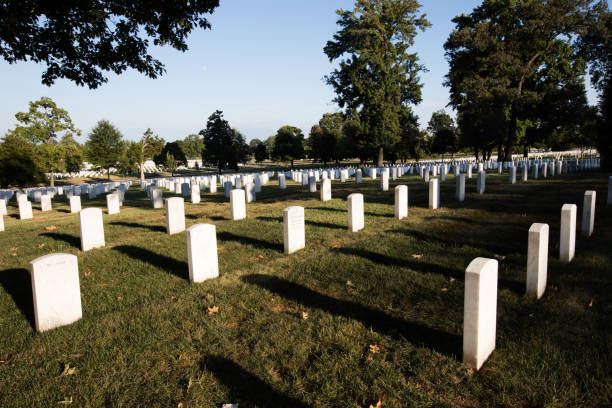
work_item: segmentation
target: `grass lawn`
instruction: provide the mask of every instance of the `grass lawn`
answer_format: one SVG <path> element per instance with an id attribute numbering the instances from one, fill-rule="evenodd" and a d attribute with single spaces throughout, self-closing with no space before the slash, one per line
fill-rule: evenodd
<path id="1" fill-rule="evenodd" d="M 508 175 L 488 174 L 485 195 L 476 195 L 476 177 L 466 181 L 466 201 L 459 204 L 454 198 L 455 181 L 451 175 L 441 186 L 441 210 L 427 209 L 427 185 L 413 175 L 391 182 L 389 192 L 379 192 L 379 179 L 361 184 L 332 182 L 333 200 L 324 203 L 291 181 L 284 192 L 272 180 L 247 208 L 247 220 L 230 221 L 229 203 L 221 194 L 202 193 L 202 204 L 185 203 L 186 224 L 214 223 L 217 231 L 220 278 L 199 284 L 189 283 L 185 234 L 166 235 L 164 210 L 153 210 L 143 191 L 135 186 L 128 192 L 120 214 L 104 216 L 106 247 L 81 253 L 77 214 L 70 214 L 64 197 L 54 200 L 54 211 L 42 214 L 34 203 L 34 220 L 19 221 L 12 203 L 0 243 L 0 407 L 100 406 L 105 407 L 218 407 L 223 403 L 239 403 L 241 407 L 368 407 L 382 401 L 381 407 L 470 407 L 493 406 L 524 407 L 592 407 L 612 406 L 612 207 L 606 208 L 607 174 L 594 172 L 508 185 Z M 481 256 L 499 259 L 497 348 L 483 368 L 477 373 L 461 364 L 464 270 L 472 259 Z M 29 261 L 54 251 L 78 254 L 83 320 L 39 335 L 34 329 Z M 577 235 L 576 259 L 569 265 L 558 262 L 560 209 L 563 203 L 577 203 L 580 223 L 584 190 L 597 190 L 596 230 L 590 239 Z M 528 228 L 536 221 L 550 224 L 548 290 L 539 301 L 524 296 Z M 282 209 L 294 204 L 306 207 L 306 249 L 289 256 L 283 255 Z M 361 191 L 365 197 L 365 231 L 347 232 L 346 195 Z M 394 185 L 409 185 L 409 217 L 400 221 L 393 218 Z M 82 197 L 83 207 L 105 206 L 104 197 L 92 201 Z"/>

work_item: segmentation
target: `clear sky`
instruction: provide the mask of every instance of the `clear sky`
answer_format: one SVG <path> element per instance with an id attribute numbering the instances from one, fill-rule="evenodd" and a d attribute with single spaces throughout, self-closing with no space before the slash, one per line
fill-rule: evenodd
<path id="1" fill-rule="evenodd" d="M 43 66 L 32 63 L 9 64 L 0 59 L 0 136 L 15 125 L 14 113 L 27 110 L 29 102 L 47 95 L 69 112 L 76 126 L 83 131 L 82 142 L 98 120 L 107 119 L 116 125 L 128 140 L 137 140 L 148 127 L 168 141 L 180 139 L 203 128 L 209 115 L 217 109 L 222 110 L 226 119 L 249 140 L 254 138 L 265 139 L 283 125 L 298 126 L 307 136 L 311 126 L 317 123 L 323 113 L 337 111 L 332 90 L 322 79 L 334 68 L 324 54 L 322 49 L 337 29 L 335 9 L 352 9 L 354 0 L 221 0 L 221 4 L 210 18 L 212 30 L 192 32 L 188 42 L 189 48 L 184 54 L 171 48 L 156 48 L 152 53 L 166 65 L 167 73 L 158 79 L 150 79 L 136 72 L 128 71 L 119 76 L 109 73 L 109 82 L 94 90 L 77 86 L 65 80 L 58 80 L 51 88 L 40 84 Z M 448 68 L 444 55 L 443 44 L 453 27 L 451 20 L 456 15 L 469 12 L 481 2 L 476 0 L 422 0 L 422 12 L 427 14 L 432 26 L 417 36 L 414 49 L 429 71 L 420 75 L 423 86 L 423 102 L 414 108 L 422 127 L 428 122 L 432 112 L 444 108 L 448 102 L 448 90 L 441 85 Z"/>

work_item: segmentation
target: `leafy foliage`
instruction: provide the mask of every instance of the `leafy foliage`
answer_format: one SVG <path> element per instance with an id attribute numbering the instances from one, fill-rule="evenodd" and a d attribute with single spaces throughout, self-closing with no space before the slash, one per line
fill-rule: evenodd
<path id="1" fill-rule="evenodd" d="M 164 146 L 160 153 L 156 155 L 153 159 L 157 166 L 158 165 L 163 166 L 170 170 L 176 170 L 176 168 L 182 165 L 187 165 L 187 159 L 179 143 L 177 142 L 167 142 Z M 169 154 L 174 162 L 169 164 L 168 160 Z M 174 167 L 172 169 L 170 164 L 174 164 Z"/>
<path id="2" fill-rule="evenodd" d="M 448 113 L 443 110 L 438 110 L 440 111 L 433 112 L 427 128 L 433 136 L 431 148 L 432 153 L 440 154 L 449 153 L 454 154 L 458 148 L 457 131 L 452 117 Z"/>
<path id="3" fill-rule="evenodd" d="M 313 126 L 309 135 L 308 144 L 311 150 L 311 157 L 326 163 L 332 160 L 338 161 L 344 158 L 345 154 L 342 148 L 342 140 L 343 134 L 342 129 L 344 122 L 344 116 L 340 113 L 325 113 L 320 120 L 318 125 Z"/>
<path id="4" fill-rule="evenodd" d="M 21 60 L 47 64 L 47 68 L 41 77 L 44 85 L 51 85 L 59 78 L 65 78 L 79 85 L 95 88 L 106 82 L 105 72 L 123 73 L 128 67 L 154 79 L 165 72 L 164 65 L 148 52 L 149 45 L 159 46 L 168 45 L 180 51 L 187 50 L 187 37 L 194 28 L 209 29 L 210 25 L 204 15 L 212 13 L 219 4 L 219 0 L 174 1 L 170 2 L 155 0 L 145 2 L 98 0 L 83 2 L 49 2 L 41 0 L 33 0 L 26 3 L 11 0 L 0 3 L 0 56 L 11 64 Z"/>
<path id="5" fill-rule="evenodd" d="M 217 166 L 219 171 L 223 170 L 227 167 L 234 168 L 238 168 L 238 163 L 247 161 L 249 153 L 249 147 L 246 143 L 245 139 L 239 131 L 231 128 L 228 121 L 223 118 L 223 112 L 217 109 L 208 119 L 205 129 L 202 129 L 199 133 L 203 138 L 205 149 L 202 154 L 202 158 L 204 162 L 211 163 Z"/>
<path id="6" fill-rule="evenodd" d="M 36 155 L 35 149 L 32 143 L 15 133 L 9 133 L 4 138 L 0 146 L 0 186 L 5 187 L 30 185 L 44 182 L 45 178 L 43 170 L 40 167 Z"/>
<path id="7" fill-rule="evenodd" d="M 293 167 L 294 160 L 304 158 L 304 136 L 301 130 L 295 127 L 286 125 L 279 128 L 274 138 L 274 147 L 272 153 L 273 157 L 281 161 L 290 161 Z"/>
<path id="8" fill-rule="evenodd" d="M 110 180 L 110 169 L 119 165 L 123 158 L 126 146 L 122 139 L 122 135 L 118 129 L 107 120 L 100 120 L 92 130 L 85 145 L 85 156 L 88 161 L 94 165 L 102 169 L 107 169 L 108 177 Z"/>

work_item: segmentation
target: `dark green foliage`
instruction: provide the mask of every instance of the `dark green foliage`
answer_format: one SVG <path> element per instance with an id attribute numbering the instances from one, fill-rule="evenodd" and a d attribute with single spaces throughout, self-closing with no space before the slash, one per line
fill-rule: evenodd
<path id="1" fill-rule="evenodd" d="M 209 29 L 210 25 L 204 15 L 211 13 L 219 4 L 218 0 L 173 1 L 169 2 L 156 0 L 146 2 L 97 0 L 85 2 L 64 1 L 52 2 L 41 0 L 22 1 L 11 0 L 0 3 L 0 56 L 10 63 L 21 61 L 32 61 L 46 64 L 47 68 L 41 78 L 45 85 L 52 85 L 57 78 L 66 78 L 77 84 L 95 88 L 107 81 L 105 72 L 123 73 L 128 67 L 155 79 L 165 72 L 164 64 L 148 53 L 149 44 L 160 46 L 168 45 L 180 51 L 187 50 L 187 37 L 194 28 Z"/>
<path id="2" fill-rule="evenodd" d="M 126 146 L 122 139 L 122 135 L 118 129 L 107 120 L 100 120 L 89 134 L 89 138 L 85 145 L 85 157 L 90 163 L 102 169 L 107 169 L 108 177 L 110 180 L 110 168 L 119 166 L 124 155 Z"/>
<path id="3" fill-rule="evenodd" d="M 256 144 L 253 153 L 255 161 L 259 163 L 269 158 L 269 155 L 268 150 L 266 144 L 260 141 L 260 142 Z"/>
<path id="4" fill-rule="evenodd" d="M 427 128 L 431 133 L 433 137 L 431 148 L 431 152 L 437 154 L 442 154 L 449 153 L 454 154 L 458 150 L 457 129 L 451 116 L 443 110 L 438 110 L 440 111 L 433 112 Z"/>
<path id="5" fill-rule="evenodd" d="M 292 167 L 294 160 L 304 158 L 304 136 L 299 128 L 287 125 L 280 128 L 274 138 L 274 147 L 272 153 L 272 157 L 281 161 L 290 161 Z"/>
<path id="6" fill-rule="evenodd" d="M 383 149 L 391 149 L 400 139 L 400 119 L 409 105 L 419 103 L 421 99 L 421 85 L 417 74 L 425 68 L 418 61 L 416 53 L 409 53 L 408 48 L 413 45 L 417 30 L 423 30 L 430 25 L 424 15 L 417 15 L 420 5 L 416 0 L 357 0 L 353 11 L 337 10 L 339 17 L 337 23 L 341 28 L 327 44 L 324 50 L 330 61 L 339 60 L 339 67 L 326 77 L 327 83 L 332 86 L 337 95 L 335 101 L 348 112 L 358 112 L 361 130 L 359 136 L 373 153 L 377 155 L 378 166 L 382 166 Z"/>
<path id="7" fill-rule="evenodd" d="M 154 162 L 158 165 L 171 169 L 171 167 L 167 161 L 168 155 L 171 155 L 175 163 L 170 163 L 175 165 L 172 170 L 176 169 L 176 167 L 183 165 L 187 165 L 187 158 L 181 147 L 181 145 L 177 142 L 167 142 L 164 146 L 160 153 L 153 157 Z"/>
<path id="8" fill-rule="evenodd" d="M 223 118 L 223 112 L 217 109 L 208 119 L 205 129 L 202 129 L 199 133 L 203 138 L 205 149 L 202 154 L 203 161 L 214 165 L 221 171 L 227 167 L 233 168 L 237 168 L 239 163 L 247 160 L 249 153 L 249 147 L 241 133 L 236 130 L 231 128 L 228 121 Z"/>
<path id="9" fill-rule="evenodd" d="M 191 134 L 181 141 L 177 141 L 185 155 L 189 159 L 200 159 L 205 148 L 203 139 L 196 134 Z"/>
<path id="10" fill-rule="evenodd" d="M 34 146 L 24 138 L 14 134 L 7 134 L 0 145 L 0 186 L 5 187 L 14 186 L 18 187 L 37 184 L 45 181 L 44 173 L 38 164 Z"/>
<path id="11" fill-rule="evenodd" d="M 310 157 L 314 159 L 322 161 L 324 163 L 334 160 L 337 162 L 347 157 L 343 148 L 342 139 L 343 135 L 344 115 L 340 113 L 325 113 L 320 120 L 318 125 L 313 126 L 309 135 L 308 142 L 310 149 Z"/>

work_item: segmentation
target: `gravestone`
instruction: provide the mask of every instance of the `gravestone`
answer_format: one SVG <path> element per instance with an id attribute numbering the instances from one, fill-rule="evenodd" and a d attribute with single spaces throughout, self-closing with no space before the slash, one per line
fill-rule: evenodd
<path id="1" fill-rule="evenodd" d="M 596 191 L 586 191 L 584 195 L 583 211 L 582 215 L 581 230 L 582 235 L 588 237 L 592 235 L 594 228 L 594 224 L 596 204 Z"/>
<path id="2" fill-rule="evenodd" d="M 114 193 L 106 195 L 107 211 L 108 214 L 117 214 L 120 212 L 119 201 L 119 197 L 118 193 Z"/>
<path id="3" fill-rule="evenodd" d="M 310 176 L 308 176 L 308 180 L 309 192 L 312 193 L 316 192 L 317 190 L 316 183 L 316 179 L 314 175 Z"/>
<path id="4" fill-rule="evenodd" d="M 185 230 L 184 202 L 184 199 L 181 197 L 172 197 L 165 200 L 166 217 L 166 221 L 167 233 L 170 235 L 174 234 L 179 233 Z"/>
<path id="5" fill-rule="evenodd" d="M 246 203 L 248 203 L 256 201 L 255 184 L 253 183 L 247 183 L 245 186 L 245 197 Z"/>
<path id="6" fill-rule="evenodd" d="M 548 164 L 547 162 L 543 162 L 541 168 L 542 179 L 543 178 L 547 178 L 547 174 Z"/>
<path id="7" fill-rule="evenodd" d="M 69 196 L 70 212 L 73 213 L 77 213 L 81 211 L 81 201 L 80 196 L 71 196 L 70 198 Z"/>
<path id="8" fill-rule="evenodd" d="M 180 181 L 176 181 L 174 184 L 174 193 L 177 194 L 181 194 L 182 192 L 182 182 Z"/>
<path id="9" fill-rule="evenodd" d="M 217 191 L 217 180 L 216 176 L 211 176 L 209 184 L 209 192 L 212 193 L 216 193 Z"/>
<path id="10" fill-rule="evenodd" d="M 535 163 L 532 168 L 532 179 L 537 180 L 538 178 L 538 173 L 539 167 L 537 163 Z"/>
<path id="11" fill-rule="evenodd" d="M 456 182 L 456 196 L 457 200 L 461 202 L 465 200 L 465 174 L 460 174 L 455 178 Z"/>
<path id="12" fill-rule="evenodd" d="M 40 200 L 41 210 L 42 212 L 51 211 L 52 209 L 51 196 L 49 195 L 41 195 Z"/>
<path id="13" fill-rule="evenodd" d="M 286 177 L 284 174 L 280 174 L 278 178 L 279 184 L 279 188 L 282 189 L 286 189 Z"/>
<path id="14" fill-rule="evenodd" d="M 576 223 L 577 209 L 576 204 L 563 204 L 561 212 L 560 241 L 560 260 L 564 262 L 570 262 L 574 259 L 575 249 Z"/>
<path id="15" fill-rule="evenodd" d="M 199 203 L 201 198 L 200 195 L 200 189 L 199 184 L 192 184 L 191 187 L 190 196 L 191 194 L 190 200 L 191 198 L 191 203 L 195 204 Z"/>
<path id="16" fill-rule="evenodd" d="M 331 200 L 332 196 L 331 185 L 331 180 L 329 179 L 325 179 L 321 181 L 321 186 L 320 197 L 323 202 Z"/>
<path id="17" fill-rule="evenodd" d="M 408 216 L 408 186 L 404 185 L 400 185 L 395 187 L 395 217 L 400 220 Z"/>
<path id="18" fill-rule="evenodd" d="M 538 300 L 542 296 L 546 288 L 547 274 L 548 256 L 549 228 L 548 224 L 535 223 L 530 226 L 528 237 L 527 273 L 526 280 L 526 293 L 530 296 L 535 296 Z"/>
<path id="19" fill-rule="evenodd" d="M 527 181 L 528 179 L 528 168 L 526 164 L 522 166 L 522 172 L 521 177 L 522 175 L 522 181 Z"/>
<path id="20" fill-rule="evenodd" d="M 486 175 L 485 171 L 481 171 L 478 173 L 477 188 L 477 193 L 482 194 L 484 194 L 485 190 L 486 182 Z"/>
<path id="21" fill-rule="evenodd" d="M 81 250 L 84 252 L 94 248 L 105 247 L 105 241 L 103 225 L 102 209 L 93 207 L 84 209 L 79 212 L 79 221 L 81 245 Z"/>
<path id="22" fill-rule="evenodd" d="M 516 182 L 516 173 L 517 169 L 515 166 L 511 166 L 509 170 L 509 181 L 511 184 L 515 184 Z"/>
<path id="23" fill-rule="evenodd" d="M 82 313 L 79 281 L 77 256 L 63 253 L 54 253 L 37 258 L 30 262 L 30 268 L 36 331 L 42 332 L 72 323 L 82 318 Z"/>
<path id="24" fill-rule="evenodd" d="M 184 182 L 182 183 L 181 184 L 181 196 L 185 198 L 190 196 L 190 184 L 185 182 Z"/>
<path id="25" fill-rule="evenodd" d="M 470 179 L 472 178 L 472 165 L 470 164 L 468 164 L 467 171 L 467 178 Z"/>
<path id="26" fill-rule="evenodd" d="M 0 214 L 0 231 L 4 231 L 5 230 L 4 221 L 4 215 Z"/>
<path id="27" fill-rule="evenodd" d="M 232 191 L 233 187 L 232 182 L 230 181 L 225 181 L 223 185 L 225 197 L 228 198 L 230 197 L 230 192 Z"/>
<path id="28" fill-rule="evenodd" d="M 479 257 L 473 260 L 466 269 L 465 278 L 464 304 L 463 362 L 470 367 L 479 370 L 495 348 L 496 335 L 497 294 L 498 272 L 498 264 L 497 260 Z"/>
<path id="29" fill-rule="evenodd" d="M 157 209 L 163 207 L 163 195 L 162 190 L 161 190 L 157 188 L 153 188 L 152 190 L 151 188 L 151 198 L 153 206 L 153 208 Z"/>
<path id="30" fill-rule="evenodd" d="M 356 183 L 362 183 L 362 170 L 360 169 L 358 169 L 355 174 Z M 612 191 L 612 176 L 611 178 L 609 190 Z M 612 203 L 612 201 L 609 202 Z"/>
<path id="31" fill-rule="evenodd" d="M 439 196 L 439 180 L 437 179 L 431 179 L 429 182 L 429 208 L 431 209 L 435 209 L 439 208 L 440 201 Z"/>
<path id="32" fill-rule="evenodd" d="M 284 254 L 291 254 L 305 247 L 305 225 L 304 208 L 299 206 L 291 206 L 283 210 L 283 224 L 284 246 Z"/>
<path id="33" fill-rule="evenodd" d="M 384 169 L 386 170 L 382 171 L 380 181 L 380 186 L 382 191 L 388 191 L 389 187 L 389 173 L 388 169 Z"/>
<path id="34" fill-rule="evenodd" d="M 7 215 L 6 200 L 6 199 L 2 198 L 4 199 L 0 199 L 0 215 Z M 610 183 L 612 186 L 612 176 L 611 179 L 611 183 Z M 610 189 L 609 190 L 610 192 Z"/>
<path id="35" fill-rule="evenodd" d="M 240 220 L 246 218 L 246 202 L 245 191 L 241 189 L 235 189 L 230 192 L 230 200 L 231 220 Z"/>
<path id="36" fill-rule="evenodd" d="M 31 202 L 29 202 L 27 198 L 23 199 L 18 200 L 18 202 L 19 216 L 20 220 L 31 219 L 33 218 L 32 211 L 32 207 Z"/>
<path id="37" fill-rule="evenodd" d="M 216 229 L 215 225 L 209 224 L 196 224 L 186 230 L 187 250 L 188 254 L 189 274 L 189 278 L 191 282 L 202 282 L 219 276 L 218 259 L 216 233 Z"/>
<path id="38" fill-rule="evenodd" d="M 348 228 L 350 232 L 356 232 L 364 228 L 364 203 L 363 194 L 359 193 L 352 193 L 347 197 L 348 213 Z"/>

